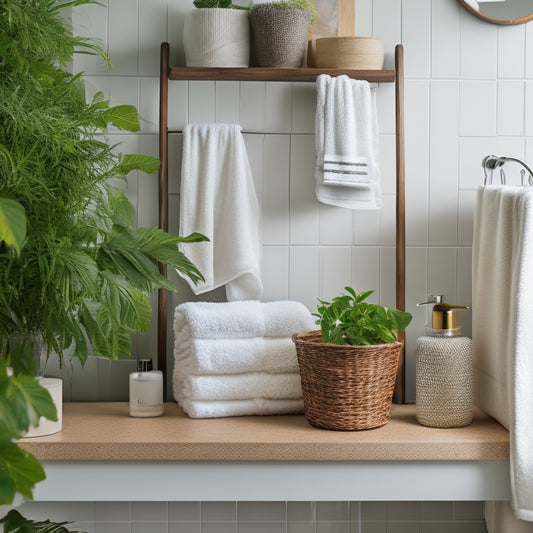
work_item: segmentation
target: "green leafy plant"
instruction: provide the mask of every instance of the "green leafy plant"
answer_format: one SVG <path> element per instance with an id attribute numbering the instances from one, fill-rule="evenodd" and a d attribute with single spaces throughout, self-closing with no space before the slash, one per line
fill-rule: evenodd
<path id="1" fill-rule="evenodd" d="M 235 9 L 248 10 L 248 7 L 236 5 L 232 3 L 232 0 L 194 0 L 193 3 L 196 8 L 222 8 Z"/>
<path id="2" fill-rule="evenodd" d="M 48 392 L 34 378 L 37 370 L 33 355 L 36 347 L 43 343 L 49 355 L 54 351 L 62 361 L 64 349 L 74 347 L 73 354 L 84 364 L 89 354 L 114 359 L 131 356 L 131 332 L 148 331 L 152 315 L 150 294 L 158 288 L 174 289 L 174 285 L 160 273 L 158 264 L 163 263 L 175 268 L 195 282 L 203 278 L 200 272 L 178 249 L 178 243 L 207 240 L 197 233 L 184 238 L 171 235 L 157 228 L 133 228 L 134 208 L 118 185 L 130 171 L 156 172 L 160 163 L 156 158 L 140 154 L 121 154 L 103 138 L 109 125 L 132 133 L 141 130 L 136 107 L 128 105 L 111 106 L 99 92 L 88 103 L 81 75 L 70 73 L 64 68 L 76 52 L 97 54 L 108 60 L 99 45 L 81 37 L 73 36 L 71 23 L 61 15 L 62 8 L 97 2 L 89 0 L 3 0 L 0 4 L 0 504 L 11 503 L 17 492 L 31 500 L 33 486 L 46 476 L 39 462 L 15 443 L 41 416 L 56 421 L 55 407 Z"/>
<path id="3" fill-rule="evenodd" d="M 10 510 L 4 518 L 0 520 L 0 524 L 4 524 L 4 533 L 84 533 L 80 531 L 71 531 L 64 526 L 70 522 L 51 522 L 50 520 L 40 521 L 35 521 L 27 519 L 15 510 Z"/>
<path id="4" fill-rule="evenodd" d="M 375 304 L 368 303 L 363 301 L 374 291 L 368 291 L 357 294 L 352 287 L 344 287 L 347 293 L 333 298 L 331 302 L 319 300 L 317 312 L 313 314 L 319 318 L 316 323 L 320 325 L 323 342 L 341 345 L 373 345 L 393 342 L 398 339 L 398 332 L 404 330 L 412 320 L 412 315 L 407 312 L 388 308 Z"/>
<path id="5" fill-rule="evenodd" d="M 310 0 L 278 0 L 271 3 L 271 5 L 277 9 L 292 9 L 309 10 L 311 13 L 311 26 L 313 26 L 316 20 L 317 12 L 313 2 Z M 254 9 L 255 6 L 259 6 L 262 4 L 256 4 L 250 9 Z"/>

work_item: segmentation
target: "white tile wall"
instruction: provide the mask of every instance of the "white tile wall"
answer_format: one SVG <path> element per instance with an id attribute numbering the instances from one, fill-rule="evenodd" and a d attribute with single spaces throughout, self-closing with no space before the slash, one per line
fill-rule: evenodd
<path id="1" fill-rule="evenodd" d="M 93 533 L 305 533 L 486 533 L 483 517 L 483 502 L 359 502 L 339 501 L 317 502 L 253 502 L 225 502 L 64 502 L 60 503 L 46 502 L 23 503 L 18 511 L 31 520 L 70 521 L 69 528 Z"/>
<path id="2" fill-rule="evenodd" d="M 387 69 L 393 66 L 394 45 L 401 42 L 405 45 L 407 212 L 407 307 L 415 316 L 407 334 L 407 400 L 414 401 L 414 341 L 423 332 L 427 313 L 414 305 L 429 293 L 443 293 L 456 303 L 471 303 L 470 262 L 475 190 L 482 180 L 481 159 L 490 153 L 533 159 L 533 24 L 505 27 L 484 23 L 463 10 L 456 0 L 356 0 L 356 34 L 384 38 Z M 179 82 L 170 83 L 169 129 L 178 130 L 188 121 L 238 121 L 247 133 L 246 142 L 263 213 L 265 299 L 294 298 L 314 309 L 317 297 L 329 298 L 349 282 L 359 290 L 375 289 L 374 300 L 394 304 L 393 256 L 392 246 L 394 190 L 394 92 L 391 83 L 377 88 L 381 137 L 384 208 L 380 213 L 347 211 L 317 204 L 313 192 L 314 130 L 314 84 L 247 82 Z M 157 155 L 159 42 L 169 40 L 172 64 L 183 64 L 181 41 L 184 15 L 193 8 L 189 0 L 103 0 L 108 9 L 93 4 L 73 9 L 75 32 L 100 39 L 109 52 L 113 69 L 92 56 L 77 55 L 73 70 L 85 72 L 89 94 L 101 89 L 115 104 L 126 102 L 138 105 L 142 119 L 142 135 L 120 135 L 130 148 Z M 128 364 L 90 361 L 84 370 L 73 368 L 73 387 L 66 387 L 69 399 L 120 399 L 130 368 Z M 157 177 L 141 175 L 129 180 L 127 192 L 136 205 L 138 224 L 156 224 Z M 170 225 L 177 232 L 181 135 L 170 135 Z M 291 522 L 287 531 L 346 531 L 345 521 L 326 527 L 304 512 L 303 519 Z M 155 356 L 155 326 L 150 333 L 134 340 L 134 353 Z M 362 531 L 386 531 L 383 512 L 375 519 L 365 520 L 372 505 L 361 507 Z M 420 531 L 449 531 L 445 526 L 425 522 L 427 510 L 442 515 L 447 509 L 420 506 Z M 214 518 L 207 530 L 234 531 L 239 518 Z M 172 305 L 194 296 L 185 284 L 174 276 L 179 292 L 171 297 Z M 198 531 L 198 517 L 186 517 L 181 529 L 170 525 L 168 531 Z M 410 525 L 402 524 L 391 514 L 387 531 L 411 531 Z M 478 531 L 467 520 L 462 526 L 456 523 L 454 531 Z M 238 531 L 264 531 L 260 523 L 251 523 Z M 269 515 L 273 532 L 286 518 Z M 466 333 L 470 334 L 470 316 L 462 313 Z M 207 299 L 220 299 L 224 292 L 218 291 Z"/>

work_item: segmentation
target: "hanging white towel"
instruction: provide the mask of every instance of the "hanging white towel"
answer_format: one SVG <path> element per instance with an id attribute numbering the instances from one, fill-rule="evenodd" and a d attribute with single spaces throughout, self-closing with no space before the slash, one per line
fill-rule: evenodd
<path id="1" fill-rule="evenodd" d="M 180 404 L 187 415 L 192 418 L 215 418 L 237 416 L 270 415 L 300 414 L 304 412 L 303 399 L 272 400 L 260 398 L 240 400 L 210 401 L 205 401 L 185 400 Z"/>
<path id="2" fill-rule="evenodd" d="M 473 290 L 473 349 L 476 405 L 503 424 L 510 431 L 511 487 L 512 497 L 511 504 L 517 519 L 533 521 L 533 368 L 533 187 L 487 186 L 478 189 L 474 229 L 472 274 Z"/>
<path id="3" fill-rule="evenodd" d="M 299 371 L 295 345 L 290 337 L 258 337 L 243 339 L 198 339 L 182 336 L 176 336 L 174 351 L 175 367 L 188 374 L 233 374 L 251 372 L 290 373 Z"/>
<path id="4" fill-rule="evenodd" d="M 353 209 L 378 209 L 381 205 L 381 188 L 379 178 L 379 133 L 378 129 L 375 94 L 366 80 L 354 80 L 344 75 L 333 77 L 323 74 L 317 77 L 317 104 L 315 120 L 315 136 L 317 158 L 316 171 L 316 193 L 318 201 L 331 205 Z"/>
<path id="5" fill-rule="evenodd" d="M 186 278 L 195 294 L 201 294 L 225 285 L 227 300 L 257 300 L 261 298 L 263 289 L 261 280 L 259 228 L 260 222 L 260 211 L 240 125 L 224 124 L 190 124 L 184 127 L 180 203 L 180 235 L 187 235 L 192 232 L 198 232 L 207 236 L 211 242 L 191 243 L 180 243 L 180 249 L 203 274 L 205 281 L 195 285 Z"/>
<path id="6" fill-rule="evenodd" d="M 177 306 L 174 313 L 174 330 L 175 338 L 182 342 L 188 338 L 207 339 L 270 337 L 281 337 L 316 329 L 315 322 L 310 312 L 302 303 L 295 301 L 279 301 L 263 303 L 256 301 L 237 301 L 235 302 L 186 302 Z"/>

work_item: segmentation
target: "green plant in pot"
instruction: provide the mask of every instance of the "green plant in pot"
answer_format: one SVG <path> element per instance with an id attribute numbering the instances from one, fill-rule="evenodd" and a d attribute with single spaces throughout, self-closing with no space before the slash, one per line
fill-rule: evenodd
<path id="1" fill-rule="evenodd" d="M 316 16 L 316 10 L 311 0 L 279 0 L 272 2 L 256 3 L 251 6 L 250 17 L 253 35 L 253 50 L 256 64 L 260 67 L 302 67 L 305 55 L 310 31 Z"/>
<path id="2" fill-rule="evenodd" d="M 87 103 L 82 77 L 64 70 L 76 50 L 106 56 L 97 44 L 72 34 L 71 22 L 62 16 L 62 8 L 90 3 L 90 0 L 3 0 L 0 7 L 0 504 L 10 504 L 17 493 L 31 500 L 33 486 L 45 477 L 42 467 L 34 457 L 18 446 L 17 441 L 32 426 L 38 425 L 40 416 L 52 421 L 58 416 L 49 394 L 35 378 L 37 368 L 33 357 L 34 347 L 42 342 L 48 354 L 55 352 L 61 358 L 68 347 L 83 365 L 89 354 L 114 359 L 131 355 L 130 336 L 132 332 L 148 331 L 152 315 L 149 295 L 159 287 L 174 290 L 174 286 L 159 272 L 158 263 L 170 265 L 194 281 L 202 279 L 201 273 L 177 248 L 182 239 L 155 228 L 133 228 L 134 208 L 118 185 L 130 171 L 155 172 L 160 164 L 156 158 L 139 154 L 121 154 L 103 138 L 109 123 L 122 130 L 134 132 L 141 128 L 135 107 L 128 105 L 111 106 L 99 92 Z M 202 235 L 194 234 L 184 239 L 190 243 L 206 239 Z"/>
<path id="3" fill-rule="evenodd" d="M 409 313 L 363 301 L 374 291 L 368 291 L 358 294 L 350 287 L 345 287 L 345 293 L 333 298 L 331 302 L 319 300 L 316 315 L 320 330 L 294 335 L 301 377 L 305 416 L 312 425 L 328 429 L 345 430 L 355 430 L 375 428 L 386 424 L 389 418 L 402 343 L 398 342 L 398 333 L 407 327 L 413 316 Z"/>
<path id="4" fill-rule="evenodd" d="M 228 67 L 241 68 L 248 67 L 250 54 L 250 37 L 248 7 L 233 4 L 231 0 L 194 0 L 193 4 L 197 8 L 188 13 L 184 22 L 183 40 L 186 64 L 189 67 Z"/>

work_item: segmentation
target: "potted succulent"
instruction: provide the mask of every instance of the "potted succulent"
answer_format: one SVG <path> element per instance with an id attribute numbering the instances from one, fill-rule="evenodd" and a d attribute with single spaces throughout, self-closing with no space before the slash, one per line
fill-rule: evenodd
<path id="1" fill-rule="evenodd" d="M 255 61 L 259 67 L 302 67 L 306 51 L 310 29 L 314 22 L 316 15 L 316 10 L 311 0 L 277 0 L 273 2 L 257 3 L 252 5 L 250 11 L 250 18 L 253 35 L 253 49 Z"/>
<path id="2" fill-rule="evenodd" d="M 92 0 L 49 0 L 29 3 L 25 0 L 11 0 L 0 4 L 0 229 L 0 504 L 10 504 L 17 493 L 31 500 L 33 485 L 45 477 L 43 469 L 36 459 L 17 445 L 16 441 L 42 418 L 57 421 L 57 409 L 47 391 L 35 377 L 39 368 L 32 355 L 41 344 L 48 355 L 54 352 L 61 358 L 68 347 L 83 365 L 89 354 L 115 359 L 130 356 L 130 333 L 148 330 L 152 314 L 149 296 L 155 290 L 163 287 L 173 290 L 174 286 L 159 273 L 158 262 L 169 264 L 194 281 L 203 278 L 197 269 L 177 248 L 182 239 L 155 228 L 133 228 L 134 209 L 117 182 L 134 169 L 152 173 L 158 169 L 159 160 L 140 154 L 121 154 L 103 138 L 108 124 L 127 131 L 138 131 L 140 127 L 137 110 L 131 105 L 111 106 L 99 92 L 87 103 L 82 77 L 70 73 L 64 68 L 77 50 L 106 56 L 98 45 L 83 38 L 73 36 L 70 21 L 63 17 L 61 8 L 85 4 Z M 203 236 L 194 234 L 184 239 L 188 241 L 206 240 Z"/>
<path id="3" fill-rule="evenodd" d="M 193 10 L 186 16 L 183 37 L 186 65 L 190 67 L 248 67 L 250 54 L 250 37 L 248 8 L 232 4 L 232 0 L 194 0 L 193 4 L 197 9 Z"/>
<path id="4" fill-rule="evenodd" d="M 320 330 L 294 335 L 301 377 L 305 416 L 312 425 L 328 429 L 347 430 L 368 429 L 384 425 L 388 421 L 402 344 L 398 340 L 398 332 L 404 330 L 413 318 L 410 313 L 373 304 L 363 301 L 374 291 L 368 291 L 358 294 L 350 287 L 345 287 L 346 293 L 336 297 L 330 302 L 319 300 L 316 314 Z"/>

